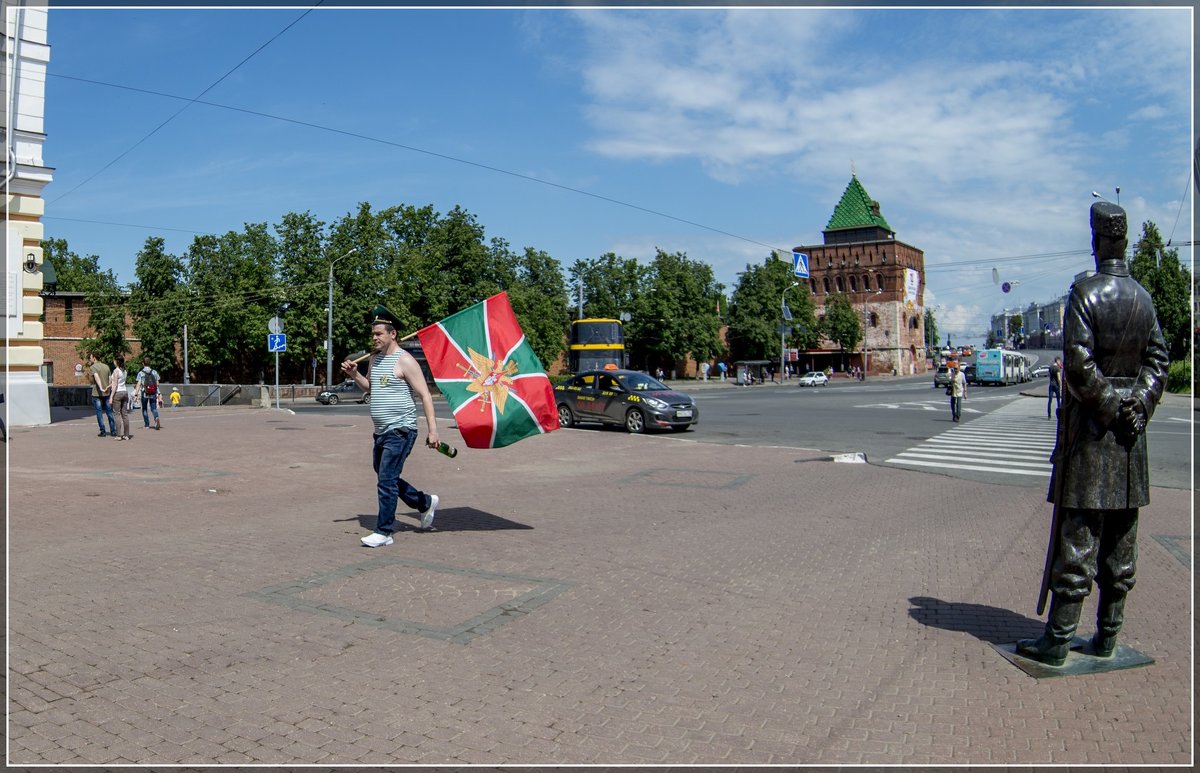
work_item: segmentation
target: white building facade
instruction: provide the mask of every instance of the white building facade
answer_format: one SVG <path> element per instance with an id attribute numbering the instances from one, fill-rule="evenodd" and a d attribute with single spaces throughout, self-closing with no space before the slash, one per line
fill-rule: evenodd
<path id="1" fill-rule="evenodd" d="M 45 80 L 50 51 L 47 36 L 47 8 L 4 3 L 3 74 L 2 85 L 6 150 L 4 162 L 5 230 L 5 296 L 6 338 L 2 361 L 6 379 L 4 393 L 10 426 L 46 425 L 50 422 L 48 384 L 42 372 L 44 361 L 42 316 L 42 249 L 44 204 L 41 191 L 51 182 L 53 170 L 43 164 Z"/>

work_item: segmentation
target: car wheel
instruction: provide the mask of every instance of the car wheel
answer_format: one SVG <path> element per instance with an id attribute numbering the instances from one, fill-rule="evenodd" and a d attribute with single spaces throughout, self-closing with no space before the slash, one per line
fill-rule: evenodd
<path id="1" fill-rule="evenodd" d="M 644 416 L 640 410 L 636 408 L 632 408 L 626 413 L 624 425 L 628 433 L 637 434 L 644 432 L 645 428 L 645 420 Z"/>
<path id="2" fill-rule="evenodd" d="M 370 404 L 370 395 L 369 393 L 364 395 L 361 401 L 362 404 Z"/>
<path id="3" fill-rule="evenodd" d="M 574 426 L 576 421 L 572 411 L 568 405 L 564 404 L 560 404 L 558 407 L 558 418 L 560 427 L 565 428 L 569 428 Z"/>
<path id="4" fill-rule="evenodd" d="M 338 404 L 339 400 L 338 395 L 330 395 L 328 399 L 328 405 L 334 405 Z"/>

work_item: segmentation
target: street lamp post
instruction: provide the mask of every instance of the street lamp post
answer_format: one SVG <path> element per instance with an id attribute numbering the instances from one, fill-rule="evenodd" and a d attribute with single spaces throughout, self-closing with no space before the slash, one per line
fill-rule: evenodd
<path id="1" fill-rule="evenodd" d="M 801 284 L 800 282 L 794 282 L 785 288 L 781 294 L 781 320 L 780 327 L 781 343 L 780 366 L 779 372 L 780 384 L 783 385 L 785 369 L 785 354 L 786 336 L 784 323 L 791 320 L 791 315 L 785 304 L 785 297 L 787 291 Z"/>
<path id="2" fill-rule="evenodd" d="M 862 377 L 865 381 L 869 368 L 869 355 L 867 342 L 867 338 L 869 326 L 869 310 L 867 306 L 867 302 L 871 295 L 879 295 L 883 293 L 882 288 L 871 292 L 868 288 L 857 292 L 863 296 L 863 351 L 862 356 L 863 364 Z"/>
<path id="3" fill-rule="evenodd" d="M 326 342 L 327 356 L 326 388 L 330 388 L 332 384 L 333 358 L 332 354 L 333 344 L 332 334 L 333 314 L 333 270 L 335 263 L 357 251 L 358 247 L 353 247 L 343 255 L 330 261 L 328 277 L 327 331 L 327 338 Z"/>

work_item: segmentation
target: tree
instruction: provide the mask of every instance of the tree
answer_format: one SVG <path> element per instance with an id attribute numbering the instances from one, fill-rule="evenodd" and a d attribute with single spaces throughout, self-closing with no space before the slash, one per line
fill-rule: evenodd
<path id="1" fill-rule="evenodd" d="M 268 321 L 278 310 L 283 298 L 275 282 L 276 244 L 264 224 L 246 224 L 242 232 L 231 231 L 221 236 L 197 236 L 188 251 L 186 274 L 188 288 L 184 317 L 189 326 L 189 366 L 197 369 L 201 366 L 210 366 L 214 383 L 225 379 L 238 383 L 264 382 L 269 358 L 265 347 Z"/>
<path id="2" fill-rule="evenodd" d="M 1170 359 L 1174 361 L 1186 358 L 1190 349 L 1191 329 L 1191 278 L 1189 272 L 1180 264 L 1178 249 L 1164 249 L 1164 243 L 1154 222 L 1146 221 L 1130 262 L 1130 272 L 1132 277 L 1145 287 L 1153 300 L 1159 324 L 1168 347 Z"/>
<path id="3" fill-rule="evenodd" d="M 510 301 L 527 340 L 545 367 L 551 367 L 562 356 L 569 319 L 567 294 L 559 262 L 545 252 L 526 247 L 516 266 L 517 280 L 509 290 Z"/>
<path id="4" fill-rule="evenodd" d="M 284 329 L 287 335 L 287 351 L 281 360 L 299 371 L 304 381 L 312 375 L 311 362 L 315 357 L 319 362 L 318 373 L 325 373 L 329 262 L 344 254 L 327 255 L 325 225 L 307 211 L 303 213 L 287 213 L 274 227 L 277 244 L 278 278 L 283 299 L 289 304 Z M 335 353 L 335 369 L 340 367 L 339 355 Z M 339 262 L 334 268 L 339 271 L 345 267 Z"/>
<path id="5" fill-rule="evenodd" d="M 1008 335 L 1014 342 L 1014 344 L 1019 342 L 1019 339 L 1023 337 L 1021 331 L 1024 324 L 1023 318 L 1021 314 L 1015 314 L 1008 319 Z"/>
<path id="6" fill-rule="evenodd" d="M 668 253 L 658 248 L 654 260 L 645 275 L 644 286 L 633 303 L 632 319 L 628 327 L 626 338 L 632 345 L 632 362 L 671 367 L 690 356 L 697 361 L 707 360 L 722 350 L 719 334 L 720 322 L 716 310 L 716 301 L 724 289 L 715 281 L 710 265 L 689 258 L 683 253 Z"/>
<path id="7" fill-rule="evenodd" d="M 578 260 L 570 267 L 568 291 L 570 295 L 572 309 L 577 309 L 577 300 L 581 286 L 584 296 L 583 317 L 620 319 L 621 313 L 632 313 L 635 300 L 645 288 L 646 269 L 634 259 L 621 258 L 610 252 L 591 260 Z"/>
<path id="8" fill-rule="evenodd" d="M 853 351 L 862 339 L 862 328 L 860 324 L 859 315 L 853 307 L 847 295 L 843 293 L 836 293 L 829 296 L 826 301 L 822 329 L 828 339 L 839 346 L 842 352 L 843 369 L 845 368 L 844 353 L 848 350 Z"/>
<path id="9" fill-rule="evenodd" d="M 788 324 L 793 330 L 787 341 L 790 345 L 805 349 L 815 348 L 819 343 L 821 331 L 815 316 L 811 290 L 803 281 L 794 289 L 786 290 L 796 282 L 790 262 L 776 259 L 772 253 L 759 265 L 747 265 L 734 289 L 729 309 L 729 328 L 728 335 L 733 356 L 738 359 L 774 359 L 779 356 L 780 336 L 778 326 L 783 323 L 781 301 L 786 303 L 794 319 Z"/>
<path id="10" fill-rule="evenodd" d="M 930 308 L 926 308 L 924 314 L 925 336 L 925 340 L 927 351 L 931 353 L 937 352 L 938 344 L 938 329 L 934 310 Z"/>
<path id="11" fill-rule="evenodd" d="M 133 321 L 134 334 L 141 340 L 142 355 L 149 358 L 153 367 L 163 375 L 175 370 L 175 347 L 182 334 L 181 287 L 183 264 L 179 258 L 164 252 L 165 241 L 160 237 L 149 237 L 136 257 L 135 268 L 136 281 L 130 288 L 129 308 Z"/>

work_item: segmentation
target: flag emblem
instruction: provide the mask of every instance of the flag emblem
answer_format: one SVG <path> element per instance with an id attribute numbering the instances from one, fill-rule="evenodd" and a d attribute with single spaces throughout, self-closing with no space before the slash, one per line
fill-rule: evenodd
<path id="1" fill-rule="evenodd" d="M 509 390 L 514 384 L 512 377 L 519 372 L 518 364 L 511 360 L 500 367 L 494 360 L 468 347 L 468 354 L 472 366 L 464 371 L 473 379 L 466 387 L 467 391 L 480 394 L 482 398 L 479 402 L 481 410 L 486 410 L 488 405 L 494 404 L 498 413 L 503 414 Z"/>
<path id="2" fill-rule="evenodd" d="M 435 381 L 451 406 L 459 429 L 467 446 L 473 448 L 496 448 L 506 446 L 528 437 L 557 429 L 558 421 L 552 387 L 541 363 L 525 338 L 505 293 L 501 293 L 418 331 L 418 337 Z"/>

